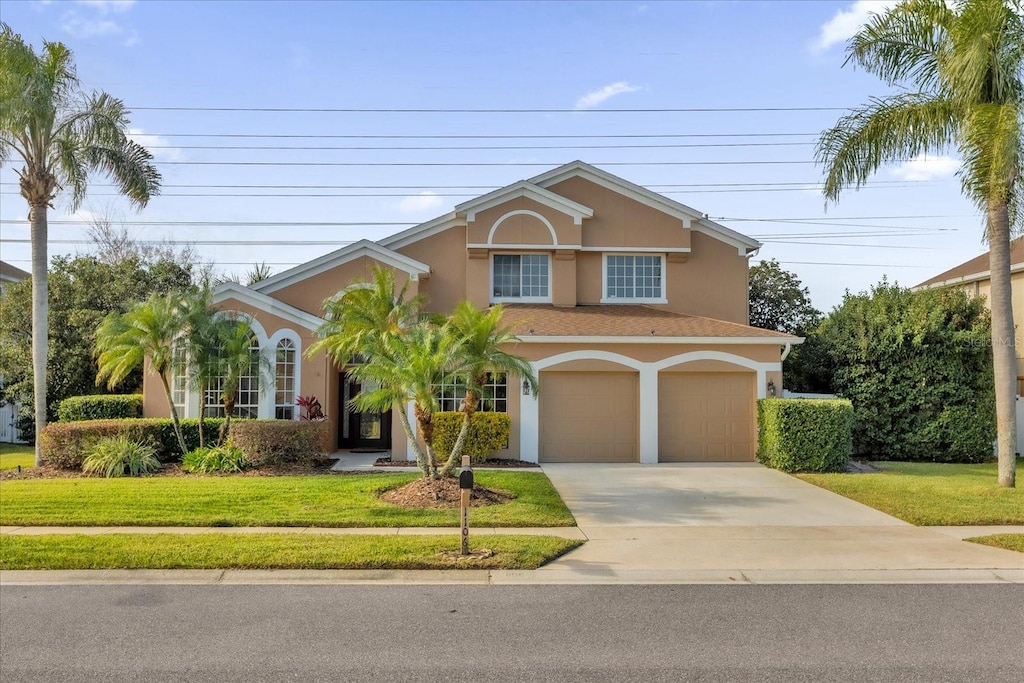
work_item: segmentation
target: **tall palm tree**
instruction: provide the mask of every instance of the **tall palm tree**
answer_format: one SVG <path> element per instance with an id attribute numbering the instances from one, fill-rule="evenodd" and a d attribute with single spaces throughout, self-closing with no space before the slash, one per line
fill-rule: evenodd
<path id="1" fill-rule="evenodd" d="M 875 14 L 848 43 L 846 60 L 904 91 L 876 99 L 842 117 L 834 127 L 822 133 L 816 149 L 817 161 L 825 166 L 824 195 L 835 202 L 846 187 L 860 188 L 882 165 L 956 147 L 961 155 L 960 178 L 964 194 L 986 215 L 986 235 L 990 248 L 992 334 L 997 418 L 998 482 L 1005 487 L 1015 486 L 1016 420 L 1015 410 L 1016 362 L 1011 294 L 1009 245 L 1011 232 L 1022 227 L 1020 186 L 1021 156 L 1024 145 L 1024 84 L 1021 79 L 1024 68 L 1024 7 L 1019 0 L 907 0 L 883 14 Z"/>
<path id="2" fill-rule="evenodd" d="M 160 177 L 147 150 L 128 138 L 129 116 L 122 102 L 104 92 L 82 93 L 71 52 L 61 43 L 44 42 L 38 54 L 5 24 L 0 24 L 0 166 L 17 154 L 24 166 L 18 171 L 21 195 L 28 201 L 32 255 L 32 349 L 34 380 L 34 408 L 37 433 L 46 425 L 46 368 L 48 352 L 47 207 L 66 189 L 71 210 L 77 209 L 84 199 L 90 174 L 98 171 L 113 179 L 120 193 L 141 208 L 159 191 Z M 42 463 L 37 439 L 36 464 Z"/>
<path id="3" fill-rule="evenodd" d="M 154 295 L 123 314 L 112 313 L 103 320 L 96 332 L 96 352 L 98 356 L 97 384 L 106 380 L 108 387 L 113 388 L 149 359 L 151 370 L 160 377 L 168 404 L 176 437 L 183 454 L 187 452 L 178 414 L 173 400 L 170 381 L 172 373 L 185 371 L 177 365 L 179 357 L 176 353 L 182 334 L 187 328 L 189 309 L 187 298 L 177 292 L 162 296 Z"/>
<path id="4" fill-rule="evenodd" d="M 447 321 L 459 341 L 455 375 L 465 382 L 466 392 L 463 407 L 463 423 L 451 453 L 441 472 L 444 476 L 450 475 L 458 464 L 466 441 L 473 414 L 477 411 L 489 374 L 503 374 L 507 377 L 514 376 L 528 384 L 536 396 L 538 384 L 531 365 L 528 361 L 507 351 L 502 347 L 520 341 L 509 327 L 502 326 L 504 308 L 499 304 L 483 311 L 467 301 L 461 301 Z"/>
<path id="5" fill-rule="evenodd" d="M 433 447 L 434 416 L 439 409 L 438 386 L 443 378 L 452 372 L 458 359 L 460 340 L 447 325 L 440 326 L 430 321 L 424 321 L 403 329 L 402 333 L 388 336 L 382 339 L 369 362 L 353 366 L 349 370 L 360 382 L 377 388 L 362 392 L 350 402 L 356 409 L 362 411 L 383 411 L 397 408 L 407 438 L 415 451 L 418 465 L 425 476 L 437 479 L 442 476 Z M 424 445 L 420 445 L 412 430 L 404 406 L 412 402 L 416 420 Z"/>

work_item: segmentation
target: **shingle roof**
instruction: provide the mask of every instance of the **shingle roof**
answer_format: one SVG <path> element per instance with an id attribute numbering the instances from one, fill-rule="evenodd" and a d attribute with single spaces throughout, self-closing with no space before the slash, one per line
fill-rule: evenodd
<path id="1" fill-rule="evenodd" d="M 957 280 L 971 276 L 980 275 L 987 277 L 989 270 L 989 253 L 986 252 L 915 286 L 914 289 L 923 288 L 942 284 L 951 280 Z M 1011 266 L 1024 263 L 1024 236 L 1011 241 L 1011 249 L 1010 256 Z"/>
<path id="2" fill-rule="evenodd" d="M 588 305 L 564 308 L 540 304 L 505 304 L 505 318 L 519 337 L 526 339 L 532 336 L 682 337 L 778 338 L 781 344 L 796 338 L 782 333 L 705 317 L 680 314 L 641 305 Z"/>

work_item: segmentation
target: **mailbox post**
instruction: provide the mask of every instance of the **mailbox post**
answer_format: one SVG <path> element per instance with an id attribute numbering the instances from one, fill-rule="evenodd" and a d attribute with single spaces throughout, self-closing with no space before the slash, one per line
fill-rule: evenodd
<path id="1" fill-rule="evenodd" d="M 461 495 L 460 516 L 461 546 L 461 556 L 469 556 L 469 540 L 468 511 L 470 500 L 470 495 L 474 485 L 474 476 L 472 468 L 470 466 L 470 456 L 463 456 L 462 461 L 462 467 L 459 474 L 459 483 Z"/>

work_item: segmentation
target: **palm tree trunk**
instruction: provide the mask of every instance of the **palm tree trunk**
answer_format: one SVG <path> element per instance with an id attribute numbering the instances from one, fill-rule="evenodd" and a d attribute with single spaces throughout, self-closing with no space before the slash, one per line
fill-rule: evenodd
<path id="1" fill-rule="evenodd" d="M 457 439 L 441 473 L 443 477 L 452 476 L 456 467 L 461 460 L 461 456 L 465 446 L 470 428 L 473 414 L 480 401 L 473 390 L 468 390 L 465 398 L 463 411 L 464 417 Z"/>
<path id="2" fill-rule="evenodd" d="M 176 407 L 174 403 L 169 381 L 166 373 L 160 373 L 160 378 L 170 410 L 173 428 L 183 455 L 187 454 L 188 450 L 184 438 L 179 418 Z"/>
<path id="3" fill-rule="evenodd" d="M 998 484 L 1005 487 L 1015 487 L 1016 433 L 1016 388 L 1017 366 L 1011 289 L 1009 221 L 1006 201 L 994 201 L 989 204 L 987 220 L 990 255 L 990 262 L 993 363 L 994 367 L 997 429 Z"/>
<path id="4" fill-rule="evenodd" d="M 398 412 L 399 412 L 402 425 L 409 443 L 413 445 L 414 453 L 415 451 L 417 465 L 426 478 L 430 474 L 427 465 L 426 456 L 418 441 L 412 431 L 411 425 L 403 405 Z"/>
<path id="5" fill-rule="evenodd" d="M 229 434 L 231 417 L 232 416 L 235 400 L 224 398 L 223 401 L 225 416 L 224 422 L 221 424 L 218 436 L 218 446 L 221 446 L 225 444 Z"/>
<path id="6" fill-rule="evenodd" d="M 47 203 L 30 204 L 30 223 L 32 294 L 32 358 L 34 382 L 35 448 L 35 464 L 37 468 L 43 465 L 39 436 L 47 422 L 47 371 L 48 349 L 48 293 L 47 252 L 48 242 Z"/>

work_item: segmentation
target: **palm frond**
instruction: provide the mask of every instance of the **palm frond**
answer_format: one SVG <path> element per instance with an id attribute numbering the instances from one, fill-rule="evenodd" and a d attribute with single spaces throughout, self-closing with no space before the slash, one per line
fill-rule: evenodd
<path id="1" fill-rule="evenodd" d="M 934 91 L 940 83 L 940 66 L 945 36 L 956 17 L 944 0 L 908 0 L 884 12 L 873 14 L 863 27 L 851 38 L 847 48 L 847 63 L 854 63 L 891 85 L 907 80 L 914 82 L 921 91 Z"/>

